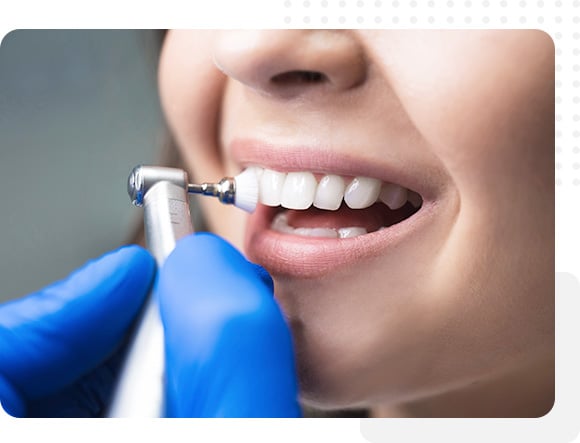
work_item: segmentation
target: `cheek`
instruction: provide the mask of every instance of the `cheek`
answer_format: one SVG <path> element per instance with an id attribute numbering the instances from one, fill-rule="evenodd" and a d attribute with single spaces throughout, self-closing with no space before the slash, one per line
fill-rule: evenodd
<path id="1" fill-rule="evenodd" d="M 554 68 L 554 46 L 548 35 L 539 31 L 481 31 L 465 32 L 459 40 L 452 31 L 438 33 L 418 34 L 419 42 L 406 38 L 400 43 L 414 46 L 407 52 L 414 55 L 411 61 L 404 54 L 390 63 L 394 87 L 417 127 L 447 168 L 463 194 L 472 190 L 477 192 L 496 190 L 498 182 L 512 184 L 533 176 L 536 183 L 540 173 L 545 185 L 553 186 L 551 167 L 545 163 L 553 160 Z M 419 45 L 422 38 L 429 38 L 429 45 Z M 404 46 L 399 53 L 405 54 Z"/>
<path id="2" fill-rule="evenodd" d="M 396 84 L 407 109 L 432 149 L 443 162 L 454 182 L 460 202 L 460 209 L 455 226 L 439 256 L 445 264 L 440 273 L 440 286 L 450 286 L 450 293 L 484 294 L 486 303 L 481 309 L 497 319 L 497 329 L 505 328 L 502 336 L 515 338 L 519 330 L 541 335 L 550 328 L 553 302 L 554 228 L 554 46 L 548 35 L 539 31 L 466 32 L 463 39 L 452 38 L 453 33 L 430 34 L 432 54 L 419 54 L 414 62 L 397 65 L 398 77 L 407 83 Z M 462 275 L 453 275 L 453 269 L 462 271 Z M 457 305 L 466 299 L 457 296 Z M 430 76 L 418 75 L 428 71 Z M 458 282 L 452 288 L 449 282 Z"/>
<path id="3" fill-rule="evenodd" d="M 224 89 L 225 77 L 214 65 L 212 59 L 213 31 L 174 31 L 169 32 L 164 43 L 159 69 L 159 85 L 161 101 L 167 123 L 176 142 L 192 181 L 200 182 L 218 180 L 223 177 L 234 173 L 224 164 L 216 134 L 218 130 L 220 108 Z M 211 198 L 198 198 L 205 220 L 212 231 L 226 238 L 240 249 L 242 245 L 243 232 L 246 221 L 246 215 L 236 208 L 226 206 Z"/>
<path id="4" fill-rule="evenodd" d="M 219 107 L 224 80 L 223 76 L 213 65 L 211 54 L 213 33 L 209 31 L 170 31 L 164 43 L 159 68 L 159 84 L 161 103 L 169 127 L 188 166 L 196 179 L 213 179 L 221 172 L 218 149 L 215 139 L 217 128 Z"/>
<path id="5" fill-rule="evenodd" d="M 453 31 L 416 33 L 413 38 L 395 39 L 394 45 L 399 49 L 382 60 L 396 92 L 433 153 L 439 158 L 453 180 L 460 204 L 460 211 L 452 238 L 448 241 L 447 250 L 452 251 L 459 267 L 462 261 L 489 257 L 478 268 L 498 271 L 500 262 L 508 263 L 514 274 L 527 273 L 544 280 L 553 260 L 554 233 L 554 46 L 548 35 L 539 31 L 483 31 L 463 32 L 460 39 Z"/>

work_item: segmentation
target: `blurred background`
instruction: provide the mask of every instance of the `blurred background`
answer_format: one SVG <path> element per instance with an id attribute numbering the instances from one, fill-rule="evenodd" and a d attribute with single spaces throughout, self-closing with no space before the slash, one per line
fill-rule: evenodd
<path id="1" fill-rule="evenodd" d="M 156 90 L 156 61 L 159 49 L 158 36 L 155 31 L 127 30 L 16 30 L 5 36 L 0 45 L 0 293 L 0 301 L 24 295 L 65 276 L 86 261 L 126 242 L 142 212 L 130 204 L 126 189 L 126 181 L 132 167 L 140 163 L 154 164 L 157 160 L 165 131 Z"/>

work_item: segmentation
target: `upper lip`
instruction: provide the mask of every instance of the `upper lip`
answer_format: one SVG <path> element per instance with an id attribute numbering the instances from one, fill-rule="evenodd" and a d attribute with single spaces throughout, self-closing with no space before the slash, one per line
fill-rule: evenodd
<path id="1" fill-rule="evenodd" d="M 249 139 L 235 139 L 230 146 L 230 153 L 237 164 L 242 168 L 254 165 L 282 172 L 288 172 L 307 171 L 315 173 L 323 173 L 347 176 L 360 176 L 376 178 L 382 181 L 396 184 L 416 192 L 421 195 L 423 202 L 436 200 L 443 189 L 444 185 L 437 174 L 426 171 L 420 171 L 408 164 L 396 165 L 382 159 L 370 159 L 358 156 L 354 154 L 365 148 L 358 148 L 351 153 L 347 153 L 343 150 L 328 149 L 296 144 L 280 146 L 257 140 Z"/>

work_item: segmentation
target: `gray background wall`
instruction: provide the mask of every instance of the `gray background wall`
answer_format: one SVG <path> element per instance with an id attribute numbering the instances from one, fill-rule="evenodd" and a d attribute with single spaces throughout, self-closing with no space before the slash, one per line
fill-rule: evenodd
<path id="1" fill-rule="evenodd" d="M 140 163 L 154 163 L 164 133 L 156 89 L 156 46 L 153 31 L 83 30 L 19 30 L 6 35 L 0 46 L 0 301 L 26 294 L 66 275 L 86 261 L 120 245 L 125 241 L 140 212 L 130 204 L 126 190 L 126 179 L 132 167 Z"/>

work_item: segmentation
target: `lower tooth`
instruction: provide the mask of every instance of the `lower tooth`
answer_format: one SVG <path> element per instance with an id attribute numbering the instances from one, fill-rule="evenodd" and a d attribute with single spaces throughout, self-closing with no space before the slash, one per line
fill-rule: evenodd
<path id="1" fill-rule="evenodd" d="M 336 230 L 329 228 L 294 228 L 288 224 L 288 218 L 286 213 L 283 212 L 276 215 L 271 224 L 271 229 L 280 233 L 297 235 L 302 236 L 332 238 L 337 238 L 338 234 Z"/>
<path id="2" fill-rule="evenodd" d="M 288 225 L 287 216 L 285 213 L 281 213 L 277 215 L 276 215 L 271 225 L 271 228 L 275 231 L 288 234 L 293 233 L 294 230 L 295 229 Z"/>
<path id="3" fill-rule="evenodd" d="M 271 224 L 271 229 L 280 233 L 311 237 L 326 238 L 350 238 L 362 235 L 367 234 L 367 230 L 362 227 L 346 227 L 337 229 L 327 228 L 307 228 L 303 227 L 299 228 L 294 228 L 288 224 L 288 218 L 286 213 L 283 212 L 276 215 Z"/>
<path id="4" fill-rule="evenodd" d="M 312 237 L 334 238 L 338 237 L 337 231 L 333 229 L 327 228 L 296 228 L 293 233 L 296 235 Z"/>
<path id="5" fill-rule="evenodd" d="M 366 234 L 368 233 L 366 229 L 362 227 L 345 227 L 347 228 L 342 228 L 338 229 L 338 237 L 341 238 L 350 238 Z"/>

